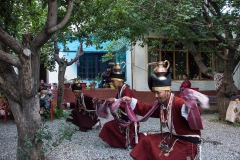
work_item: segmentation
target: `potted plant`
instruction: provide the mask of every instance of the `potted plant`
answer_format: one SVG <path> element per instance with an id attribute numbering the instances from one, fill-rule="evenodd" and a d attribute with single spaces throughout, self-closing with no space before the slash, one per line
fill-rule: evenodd
<path id="1" fill-rule="evenodd" d="M 90 81 L 90 88 L 93 89 L 94 89 L 97 83 L 97 82 L 93 80 L 94 81 Z"/>
<path id="2" fill-rule="evenodd" d="M 95 77 L 95 81 L 99 84 L 97 85 L 100 86 L 101 80 L 102 80 L 101 77 L 100 73 L 97 74 L 99 75 Z M 100 88 L 101 88 L 101 87 L 97 87 Z"/>

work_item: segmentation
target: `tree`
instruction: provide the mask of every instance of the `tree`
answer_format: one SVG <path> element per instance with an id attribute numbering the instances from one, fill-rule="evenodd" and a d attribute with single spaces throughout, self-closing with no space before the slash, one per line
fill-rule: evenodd
<path id="1" fill-rule="evenodd" d="M 59 8 L 57 0 L 52 0 L 47 2 L 43 1 L 36 1 L 34 2 L 28 1 L 28 3 L 16 0 L 17 1 L 1 1 L 1 8 L 0 37 L 1 46 L 0 51 L 0 89 L 4 91 L 8 100 L 14 116 L 18 132 L 18 153 L 17 158 L 20 159 L 26 157 L 30 159 L 42 159 L 40 152 L 41 152 L 42 141 L 35 142 L 35 135 L 41 126 L 41 120 L 39 112 L 40 107 L 39 104 L 38 89 L 39 79 L 40 57 L 40 49 L 51 37 L 55 33 L 65 26 L 69 19 L 73 6 L 73 0 L 68 0 L 66 5 L 65 16 L 59 20 L 58 10 L 64 8 L 63 6 Z M 27 148 L 27 147 L 31 149 L 20 153 L 19 151 Z M 26 140 L 30 141 L 30 146 L 25 145 Z M 21 33 L 24 32 L 21 38 L 19 33 Z M 47 10 L 43 8 L 47 4 Z M 45 15 L 45 18 L 40 17 Z M 45 24 L 42 27 L 41 24 Z"/>
<path id="2" fill-rule="evenodd" d="M 74 8 L 72 12 L 71 17 L 68 24 L 58 35 L 58 42 L 62 43 L 65 51 L 69 50 L 66 45 L 67 44 L 77 40 L 82 43 L 85 43 L 86 46 L 95 45 L 97 49 L 101 48 L 101 44 L 108 41 L 112 41 L 119 42 L 118 39 L 123 39 L 124 36 L 127 39 L 135 39 L 139 32 L 130 32 L 128 24 L 132 24 L 131 23 L 135 17 L 129 16 L 125 9 L 121 6 L 125 4 L 123 3 L 128 3 L 128 1 L 122 1 L 94 0 L 92 1 L 82 1 L 78 3 L 78 0 L 74 4 Z M 67 62 L 62 59 L 55 57 L 59 57 L 55 49 L 54 59 L 55 59 L 59 65 L 58 82 L 58 96 L 57 105 L 59 108 L 63 100 L 63 81 L 66 69 L 67 66 L 72 65 L 73 61 Z M 125 48 L 125 44 L 129 44 L 130 41 L 126 40 L 125 42 L 119 51 L 124 48 Z M 141 29 L 136 25 L 131 27 L 137 31 Z M 74 58 L 74 61 L 78 59 Z M 55 47 L 56 50 L 56 44 Z"/>
<path id="3" fill-rule="evenodd" d="M 240 58 L 239 57 L 240 53 L 239 49 L 240 35 L 239 27 L 240 23 L 239 19 L 240 15 L 240 5 L 239 1 L 235 0 L 230 1 L 226 0 L 202 0 L 198 1 L 192 0 L 182 0 L 162 1 L 148 0 L 140 1 L 136 0 L 132 2 L 131 13 L 138 13 L 138 19 L 141 19 L 139 26 L 141 25 L 143 31 L 146 30 L 145 35 L 152 32 L 159 37 L 166 37 L 177 43 L 182 43 L 185 47 L 184 49 L 189 51 L 193 56 L 200 70 L 206 75 L 213 78 L 223 75 L 222 80 L 222 85 L 217 90 L 217 100 L 218 112 L 222 120 L 225 119 L 227 109 L 231 95 L 237 94 L 238 90 L 234 84 L 233 77 L 234 71 L 239 62 Z M 197 54 L 198 50 L 208 51 L 215 54 L 213 55 L 225 63 L 223 70 L 216 70 L 216 68 L 211 68 L 207 66 L 207 64 L 203 62 L 202 57 Z M 209 44 L 210 39 L 217 42 L 215 46 Z M 227 50 L 227 54 L 222 54 L 222 50 Z M 197 46 L 196 43 L 201 44 L 202 47 Z M 138 23 L 134 20 L 133 24 Z M 134 5 L 138 3 L 138 6 Z M 143 32 L 139 33 L 143 35 Z"/>
<path id="4" fill-rule="evenodd" d="M 82 47 L 82 43 L 79 47 L 76 55 L 74 59 L 72 59 L 69 63 L 64 57 L 60 58 L 59 55 L 59 49 L 57 44 L 57 40 L 55 37 L 54 44 L 54 49 L 55 51 L 54 56 L 54 60 L 58 63 L 59 67 L 58 72 L 58 94 L 57 103 L 57 107 L 59 110 L 61 105 L 62 107 L 62 101 L 64 97 L 64 87 L 63 89 L 64 83 L 64 77 L 66 69 L 66 67 L 71 65 L 84 53 Z"/>

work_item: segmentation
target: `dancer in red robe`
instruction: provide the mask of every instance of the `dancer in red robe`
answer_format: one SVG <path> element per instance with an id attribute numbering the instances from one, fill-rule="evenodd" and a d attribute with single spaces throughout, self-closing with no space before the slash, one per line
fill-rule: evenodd
<path id="1" fill-rule="evenodd" d="M 69 121 L 73 123 L 74 125 L 78 126 L 80 131 L 85 132 L 92 129 L 93 127 L 100 128 L 101 128 L 100 119 L 99 121 L 98 117 L 95 112 L 95 108 L 93 106 L 93 98 L 87 95 L 83 95 L 81 85 L 77 83 L 76 83 L 72 86 L 72 90 L 74 93 L 76 98 L 76 102 L 74 106 L 69 106 L 73 109 L 70 116 L 72 116 L 72 119 L 69 119 L 68 117 L 67 121 Z"/>
<path id="2" fill-rule="evenodd" d="M 99 135 L 100 138 L 104 141 L 109 144 L 109 146 L 117 148 L 131 148 L 135 146 L 137 142 L 139 125 L 138 123 L 133 123 L 129 126 L 127 128 L 123 127 L 120 126 L 116 121 L 117 120 L 112 120 L 104 124 L 104 125 Z M 111 80 L 114 86 L 114 87 L 118 89 L 118 93 L 116 97 L 117 98 L 109 98 L 108 101 L 113 102 L 117 99 L 126 96 L 130 97 L 134 97 L 134 94 L 124 82 L 125 76 L 118 71 L 114 70 L 115 68 L 114 66 L 113 68 L 114 72 L 111 76 Z M 129 119 L 124 111 L 125 110 L 119 109 L 119 117 L 127 122 Z"/>
<path id="3" fill-rule="evenodd" d="M 200 158 L 200 154 L 201 134 L 200 130 L 203 126 L 197 127 L 195 123 L 199 124 L 199 120 L 201 125 L 203 124 L 201 120 L 199 107 L 195 105 L 197 104 L 192 100 L 187 103 L 184 99 L 174 96 L 171 92 L 171 75 L 169 74 L 166 75 L 167 80 L 161 80 L 154 74 L 149 77 L 148 85 L 150 90 L 154 93 L 157 100 L 157 109 L 152 113 L 151 117 L 160 118 L 160 124 L 161 132 L 157 134 L 150 134 L 146 136 L 141 138 L 139 142 L 133 149 L 130 154 L 134 159 L 141 160 L 192 160 L 196 158 Z M 135 114 L 143 116 L 147 114 L 148 112 L 153 106 L 142 102 L 134 98 L 131 98 L 126 96 L 121 99 L 131 102 L 131 106 L 135 106 L 133 110 Z M 208 105 L 208 98 L 200 93 L 197 93 L 202 97 L 198 99 L 204 100 L 207 102 L 204 104 Z M 165 126 L 169 131 L 164 133 L 162 131 Z M 197 114 L 192 115 L 193 110 L 197 112 Z M 188 96 L 188 94 L 184 94 Z"/>

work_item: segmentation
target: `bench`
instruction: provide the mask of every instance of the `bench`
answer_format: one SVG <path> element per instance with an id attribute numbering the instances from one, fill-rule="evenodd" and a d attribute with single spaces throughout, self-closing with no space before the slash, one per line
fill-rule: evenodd
<path id="1" fill-rule="evenodd" d="M 209 100 L 209 104 L 216 104 L 217 102 L 217 97 L 215 96 L 208 96 Z"/>
<path id="2" fill-rule="evenodd" d="M 217 102 L 217 97 L 215 96 L 208 96 L 209 100 L 209 103 L 212 104 L 216 104 Z M 238 98 L 240 101 L 240 95 L 235 95 L 237 96 L 233 96 L 229 99 L 232 101 L 236 101 L 234 100 Z"/>

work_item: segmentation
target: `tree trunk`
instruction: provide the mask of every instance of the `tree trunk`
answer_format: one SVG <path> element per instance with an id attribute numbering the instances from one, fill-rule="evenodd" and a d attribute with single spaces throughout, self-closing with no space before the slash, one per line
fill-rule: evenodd
<path id="1" fill-rule="evenodd" d="M 226 98 L 226 95 L 220 92 L 217 92 L 217 101 L 218 111 L 219 117 L 222 121 L 223 120 L 226 118 L 226 114 L 229 104 L 230 100 L 227 96 Z"/>
<path id="2" fill-rule="evenodd" d="M 40 128 L 41 126 L 41 118 L 39 112 L 40 108 L 39 104 L 39 100 L 38 93 L 37 95 L 31 98 L 27 99 L 23 97 L 21 97 L 22 101 L 22 105 L 15 102 L 11 99 L 8 99 L 10 107 L 11 107 L 14 118 L 17 126 L 18 136 L 18 143 L 17 158 L 18 160 L 27 159 L 44 159 L 44 156 L 40 154 L 41 152 L 42 141 L 35 142 L 35 135 Z"/>
<path id="3" fill-rule="evenodd" d="M 58 85 L 58 90 L 57 105 L 57 109 L 61 109 L 62 103 L 64 100 L 64 77 L 67 65 L 65 63 L 63 64 L 59 64 L 58 80 L 59 86 Z"/>

